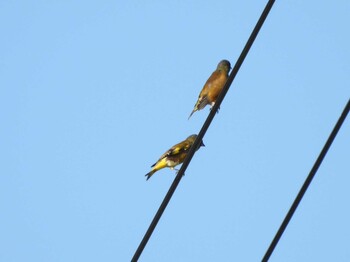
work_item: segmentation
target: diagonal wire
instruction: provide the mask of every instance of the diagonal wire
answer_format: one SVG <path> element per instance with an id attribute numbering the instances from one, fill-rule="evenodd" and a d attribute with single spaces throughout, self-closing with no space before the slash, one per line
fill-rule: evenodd
<path id="1" fill-rule="evenodd" d="M 302 199 L 318 169 L 327 153 L 343 123 L 350 109 L 350 99 L 349 99 L 342 113 L 332 131 L 322 150 L 319 155 L 303 185 L 293 203 L 291 207 L 281 225 L 269 247 L 264 256 L 261 262 L 267 262 L 269 259 L 280 239 L 283 233 L 291 219 L 298 206 Z"/>
<path id="2" fill-rule="evenodd" d="M 138 247 L 131 261 L 137 261 L 144 249 L 156 226 L 178 185 L 190 162 L 195 152 L 198 147 L 211 123 L 227 92 L 234 79 L 240 68 L 252 45 L 271 9 L 275 1 L 276 0 L 269 0 L 259 19 L 250 36 L 235 65 L 232 70 L 224 87 L 217 99 L 215 104 L 209 114 L 193 145 L 191 147 L 178 173 L 168 191 L 156 214 Z"/>

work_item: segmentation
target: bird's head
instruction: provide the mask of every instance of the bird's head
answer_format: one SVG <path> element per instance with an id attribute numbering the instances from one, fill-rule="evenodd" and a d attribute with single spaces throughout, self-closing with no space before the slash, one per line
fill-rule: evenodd
<path id="1" fill-rule="evenodd" d="M 228 73 L 230 71 L 231 67 L 231 65 L 229 61 L 227 60 L 223 60 L 221 61 L 220 61 L 217 67 L 217 70 L 222 70 Z"/>
<path id="2" fill-rule="evenodd" d="M 188 140 L 193 146 L 194 141 L 196 140 L 197 136 L 198 135 L 194 134 L 190 136 L 185 140 Z M 205 146 L 203 142 L 202 140 L 199 145 L 197 150 L 201 147 L 203 146 L 204 148 Z"/>

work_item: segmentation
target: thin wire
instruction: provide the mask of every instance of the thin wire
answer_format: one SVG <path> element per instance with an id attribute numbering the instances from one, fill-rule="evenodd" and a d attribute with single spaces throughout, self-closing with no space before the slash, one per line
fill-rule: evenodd
<path id="1" fill-rule="evenodd" d="M 302 199 L 317 171 L 329 149 L 336 136 L 342 125 L 350 109 L 350 99 L 349 99 L 343 111 L 331 133 L 322 150 L 304 183 L 293 203 L 285 218 L 275 236 L 263 258 L 261 262 L 267 262 L 274 250 L 293 215 Z"/>
<path id="2" fill-rule="evenodd" d="M 178 173 L 168 191 L 156 214 L 138 247 L 131 261 L 137 261 L 144 249 L 156 226 L 178 185 L 190 162 L 195 152 L 203 138 L 224 98 L 228 90 L 241 66 L 261 28 L 273 5 L 276 0 L 269 0 L 259 19 L 248 40 L 229 76 L 227 81 L 223 88 L 207 118 L 194 143 L 191 147 Z"/>

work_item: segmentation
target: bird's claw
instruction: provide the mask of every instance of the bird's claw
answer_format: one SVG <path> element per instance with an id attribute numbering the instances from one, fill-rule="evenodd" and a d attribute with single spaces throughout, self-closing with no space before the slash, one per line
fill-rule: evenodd
<path id="1" fill-rule="evenodd" d="M 178 170 L 176 172 L 176 176 L 178 174 L 180 170 L 175 169 Z M 185 173 L 183 173 L 183 176 L 185 176 Z"/>
<path id="2" fill-rule="evenodd" d="M 220 108 L 220 107 L 219 107 L 216 112 L 218 115 Z M 211 111 L 213 107 L 211 107 L 210 109 Z"/>

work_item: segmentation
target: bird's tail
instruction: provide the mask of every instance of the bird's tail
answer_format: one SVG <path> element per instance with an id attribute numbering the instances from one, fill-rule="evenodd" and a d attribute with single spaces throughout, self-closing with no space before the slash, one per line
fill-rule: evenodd
<path id="1" fill-rule="evenodd" d="M 193 113 L 204 108 L 208 103 L 208 99 L 205 95 L 205 97 L 199 98 L 195 105 L 193 110 L 190 115 L 188 119 L 192 116 Z"/>
<path id="2" fill-rule="evenodd" d="M 197 111 L 197 108 L 195 107 L 189 116 L 188 118 L 189 120 L 191 116 L 192 116 L 195 111 Z"/>
<path id="3" fill-rule="evenodd" d="M 144 176 L 146 176 L 146 182 L 156 171 L 157 170 L 152 170 Z"/>

